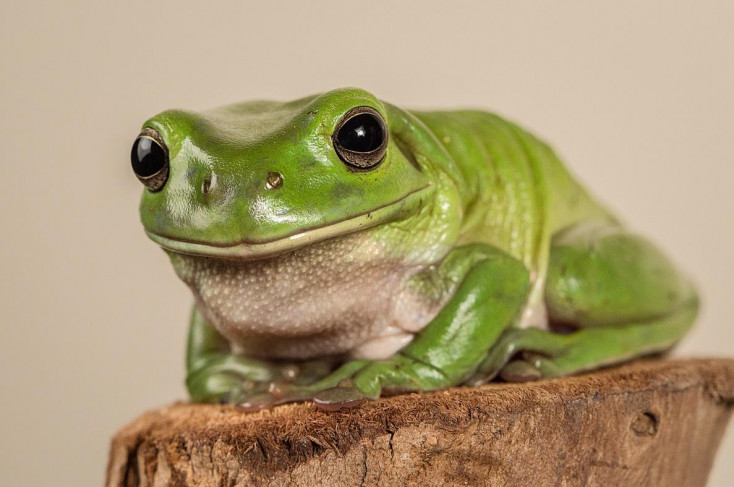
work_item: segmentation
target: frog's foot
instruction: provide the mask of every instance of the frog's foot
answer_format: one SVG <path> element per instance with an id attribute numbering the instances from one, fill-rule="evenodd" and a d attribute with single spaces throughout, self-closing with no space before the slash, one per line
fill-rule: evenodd
<path id="1" fill-rule="evenodd" d="M 314 395 L 313 401 L 320 409 L 335 410 L 354 406 L 364 401 L 377 399 L 384 391 L 399 392 L 442 389 L 451 385 L 452 380 L 437 368 L 402 354 L 397 354 L 389 359 L 370 363 L 358 371 L 349 379 L 342 381 L 335 387 L 324 390 Z"/>
<path id="2" fill-rule="evenodd" d="M 341 396 L 344 400 L 344 407 L 354 403 L 354 394 L 347 391 L 353 387 L 350 378 L 360 370 L 366 367 L 370 362 L 366 361 L 351 361 L 344 364 L 335 371 L 315 382 L 303 384 L 303 382 L 294 381 L 290 383 L 279 381 L 272 382 L 264 389 L 253 390 L 250 394 L 245 394 L 238 402 L 238 406 L 249 411 L 255 411 L 290 402 L 307 401 L 313 400 L 317 405 L 326 409 L 338 409 L 330 405 L 339 403 L 337 396 L 338 392 L 344 392 Z M 326 406 L 316 398 L 321 392 L 335 390 L 326 394 Z"/>
<path id="3" fill-rule="evenodd" d="M 270 362 L 249 358 L 239 355 L 228 354 L 213 357 L 188 375 L 187 385 L 193 400 L 200 402 L 240 403 L 247 397 L 265 393 L 276 384 L 291 387 L 313 383 L 329 374 L 334 369 L 334 360 L 325 359 L 301 363 L 284 363 Z"/>
<path id="4" fill-rule="evenodd" d="M 252 394 L 238 404 L 248 410 L 257 410 L 288 402 L 311 400 L 319 409 L 336 410 L 355 406 L 366 400 L 373 400 L 379 398 L 383 390 L 395 392 L 441 389 L 452 385 L 452 380 L 437 368 L 402 354 L 397 354 L 391 358 L 380 361 L 356 361 L 348 362 L 324 379 L 307 386 L 298 386 L 286 384 L 273 384 L 267 391 Z"/>
<path id="5" fill-rule="evenodd" d="M 332 411 L 354 407 L 359 405 L 366 400 L 370 399 L 355 387 L 353 381 L 348 379 L 343 381 L 336 387 L 324 390 L 314 395 L 313 400 L 314 404 L 321 409 Z"/>
<path id="6" fill-rule="evenodd" d="M 238 406 L 247 411 L 256 411 L 287 403 L 305 401 L 312 401 L 319 409 L 332 410 L 337 410 L 356 406 L 368 399 L 363 393 L 356 389 L 350 379 L 346 379 L 335 386 L 321 390 L 314 387 L 272 383 L 266 390 L 248 395 L 239 402 Z"/>
<path id="7" fill-rule="evenodd" d="M 186 384 L 192 399 L 196 402 L 236 402 L 240 396 L 249 391 L 253 390 L 270 381 L 279 374 L 278 368 L 266 362 L 247 358 L 239 355 L 229 354 L 217 354 L 203 360 L 190 370 L 186 379 Z"/>
<path id="8" fill-rule="evenodd" d="M 570 339 L 571 335 L 562 335 L 534 328 L 508 330 L 492 348 L 476 370 L 464 383 L 471 386 L 477 386 L 487 383 L 499 375 L 505 380 L 516 382 L 540 379 L 546 377 L 554 377 L 560 375 L 560 371 L 555 365 L 554 360 L 560 358 L 571 348 Z"/>
<path id="9" fill-rule="evenodd" d="M 249 394 L 244 394 L 237 402 L 237 406 L 247 411 L 256 411 L 270 408 L 276 405 L 292 402 L 303 401 L 312 399 L 314 392 L 309 386 L 296 386 L 291 384 L 279 382 L 271 382 L 267 387 L 251 391 Z"/>
<path id="10" fill-rule="evenodd" d="M 500 370 L 499 375 L 503 380 L 510 382 L 522 382 L 562 376 L 565 375 L 562 368 L 558 365 L 554 359 L 539 354 L 529 353 L 523 353 L 523 358 L 511 361 Z"/>

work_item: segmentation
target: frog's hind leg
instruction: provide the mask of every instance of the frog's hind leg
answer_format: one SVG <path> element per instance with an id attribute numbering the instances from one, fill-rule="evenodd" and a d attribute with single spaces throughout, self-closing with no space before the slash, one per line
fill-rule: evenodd
<path id="1" fill-rule="evenodd" d="M 641 237 L 628 233 L 616 225 L 599 223 L 579 225 L 561 233 L 552 240 L 545 291 L 545 299 L 550 321 L 550 331 L 538 329 L 510 329 L 502 336 L 469 382 L 475 384 L 487 381 L 499 373 L 504 379 L 514 381 L 567 375 L 624 361 L 638 356 L 662 352 L 673 346 L 689 329 L 697 313 L 698 299 L 692 286 L 657 248 Z"/>

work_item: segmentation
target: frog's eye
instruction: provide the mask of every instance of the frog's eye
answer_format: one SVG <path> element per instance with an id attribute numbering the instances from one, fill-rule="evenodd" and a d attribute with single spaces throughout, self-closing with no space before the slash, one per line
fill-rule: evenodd
<path id="1" fill-rule="evenodd" d="M 386 152 L 388 134 L 384 121 L 379 113 L 371 107 L 364 106 L 351 109 L 342 119 L 337 126 L 332 138 L 336 152 L 341 160 L 347 164 L 359 169 L 370 169 L 379 164 L 384 158 Z"/>
<path id="2" fill-rule="evenodd" d="M 132 168 L 139 180 L 151 191 L 156 191 L 162 188 L 167 180 L 169 172 L 169 161 L 168 150 L 159 133 L 151 128 L 144 128 L 133 144 L 131 155 Z"/>

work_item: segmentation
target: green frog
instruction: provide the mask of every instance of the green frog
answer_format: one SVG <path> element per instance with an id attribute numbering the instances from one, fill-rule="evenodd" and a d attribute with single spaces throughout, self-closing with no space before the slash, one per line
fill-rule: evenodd
<path id="1" fill-rule="evenodd" d="M 525 381 L 569 375 L 670 349 L 692 325 L 699 305 L 695 289 L 662 252 L 644 238 L 628 231 L 611 212 L 594 200 L 570 174 L 548 145 L 507 119 L 482 111 L 412 111 L 382 101 L 362 89 L 344 88 L 290 102 L 253 101 L 202 112 L 168 110 L 146 121 L 132 148 L 132 168 L 145 187 L 139 211 L 147 235 L 166 251 L 178 276 L 191 288 L 194 298 L 187 349 L 187 388 L 194 402 L 232 402 L 250 410 L 306 399 L 327 410 L 349 407 L 388 393 L 437 390 L 459 385 L 480 385 L 497 377 L 507 381 Z"/>

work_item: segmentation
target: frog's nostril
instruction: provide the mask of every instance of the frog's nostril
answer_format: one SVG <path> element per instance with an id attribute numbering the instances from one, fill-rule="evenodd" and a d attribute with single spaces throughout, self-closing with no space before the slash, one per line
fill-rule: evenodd
<path id="1" fill-rule="evenodd" d="M 266 187 L 269 189 L 276 189 L 282 186 L 283 182 L 283 177 L 280 173 L 276 172 L 269 172 L 267 176 L 266 183 Z"/>
<path id="2" fill-rule="evenodd" d="M 205 195 L 206 195 L 215 187 L 216 183 L 216 175 L 213 174 L 209 177 L 205 178 L 203 182 L 202 181 L 201 192 Z"/>

